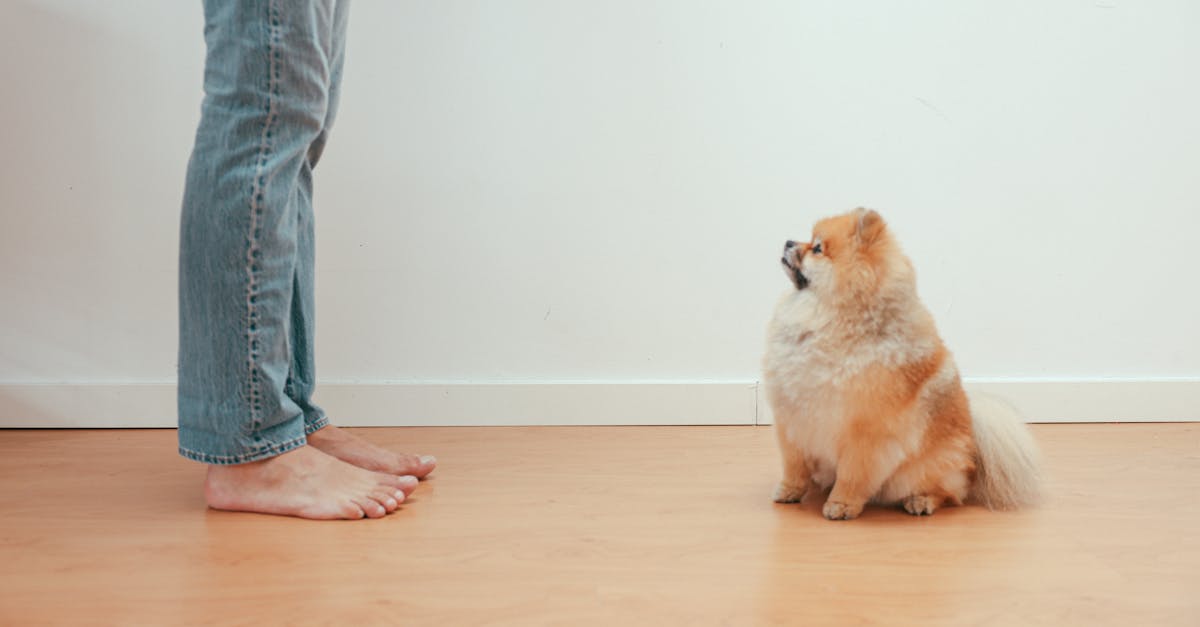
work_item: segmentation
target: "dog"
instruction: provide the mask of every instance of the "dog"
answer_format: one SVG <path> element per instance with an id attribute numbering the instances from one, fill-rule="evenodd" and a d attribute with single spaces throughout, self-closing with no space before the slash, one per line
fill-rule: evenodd
<path id="1" fill-rule="evenodd" d="M 946 504 L 960 505 L 969 499 L 996 510 L 1035 504 L 1040 498 L 1039 450 L 1020 415 L 1000 399 L 965 394 L 955 362 L 939 336 L 932 316 L 917 296 L 914 268 L 878 212 L 863 208 L 816 222 L 809 243 L 787 242 L 780 262 L 793 287 L 779 301 L 768 329 L 763 382 L 773 411 L 784 473 L 773 494 L 777 503 L 792 503 L 832 488 L 822 509 L 829 520 L 854 520 L 868 502 L 900 506 L 911 515 L 930 515 Z"/>

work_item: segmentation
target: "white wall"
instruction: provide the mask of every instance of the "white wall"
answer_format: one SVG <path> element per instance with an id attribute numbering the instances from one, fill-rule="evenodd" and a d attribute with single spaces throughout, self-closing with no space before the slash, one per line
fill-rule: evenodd
<path id="1" fill-rule="evenodd" d="M 786 282 L 776 265 L 783 239 L 805 237 L 815 218 L 858 205 L 877 207 L 889 218 L 919 268 L 921 288 L 965 374 L 975 379 L 1126 381 L 1128 414 L 1094 418 L 1135 418 L 1143 383 L 1175 385 L 1159 417 L 1199 418 L 1200 304 L 1193 275 L 1200 236 L 1200 82 L 1200 4 L 1193 2 L 823 2 L 389 2 L 360 0 L 353 9 L 341 116 L 318 174 L 318 367 L 325 383 L 450 382 L 728 383 L 742 389 L 756 381 L 765 320 Z M 5 123 L 0 161 L 0 414 L 7 424 L 57 424 L 99 400 L 87 396 L 45 409 L 64 388 L 37 388 L 42 401 L 29 401 L 31 386 L 171 383 L 175 366 L 177 217 L 184 170 L 199 110 L 203 46 L 200 2 L 11 0 L 0 4 L 0 117 Z M 171 424 L 171 407 L 163 394 L 140 405 L 151 423 Z M 685 409 L 663 404 L 662 421 L 688 421 Z M 120 415 L 128 399 L 94 415 Z M 397 403 L 397 423 L 416 407 Z"/>

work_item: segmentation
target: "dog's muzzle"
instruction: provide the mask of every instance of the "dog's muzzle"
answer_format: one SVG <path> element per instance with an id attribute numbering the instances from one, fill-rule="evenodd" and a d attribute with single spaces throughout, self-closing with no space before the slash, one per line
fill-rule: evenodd
<path id="1" fill-rule="evenodd" d="M 792 240 L 788 240 L 785 244 L 781 262 L 783 264 L 785 273 L 794 284 L 797 290 L 801 290 L 808 286 L 808 280 L 800 271 L 800 253 L 797 252 L 798 244 Z"/>

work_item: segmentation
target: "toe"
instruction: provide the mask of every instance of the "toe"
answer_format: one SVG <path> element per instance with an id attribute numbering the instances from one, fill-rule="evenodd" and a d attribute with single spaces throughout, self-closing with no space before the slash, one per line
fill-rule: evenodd
<path id="1" fill-rule="evenodd" d="M 419 480 L 415 476 L 409 475 L 404 475 L 400 476 L 383 473 L 377 473 L 375 478 L 381 485 L 386 486 L 394 490 L 400 490 L 406 495 L 411 494 L 419 484 Z"/>
<path id="2" fill-rule="evenodd" d="M 393 512 L 398 508 L 400 501 L 398 500 L 386 490 L 380 490 L 372 494 L 372 499 L 384 507 L 387 513 Z"/>
<path id="3" fill-rule="evenodd" d="M 367 518 L 380 518 L 388 514 L 383 505 L 369 497 L 362 497 L 354 500 L 360 508 Z"/>
<path id="4" fill-rule="evenodd" d="M 405 454 L 396 454 L 397 459 L 395 465 L 398 474 L 414 476 L 418 478 L 422 478 L 429 474 L 433 470 L 436 465 L 436 458 L 429 455 L 424 455 L 420 456 Z"/>
<path id="5" fill-rule="evenodd" d="M 365 517 L 365 512 L 355 501 L 348 501 L 343 503 L 342 503 L 339 509 L 339 517 L 345 519 L 357 520 Z"/>

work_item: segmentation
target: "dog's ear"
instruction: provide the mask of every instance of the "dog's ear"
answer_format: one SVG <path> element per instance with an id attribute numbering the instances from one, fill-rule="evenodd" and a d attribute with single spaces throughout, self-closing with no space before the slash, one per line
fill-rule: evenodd
<path id="1" fill-rule="evenodd" d="M 855 233 L 857 238 L 865 245 L 870 245 L 876 241 L 883 233 L 887 225 L 880 214 L 874 210 L 863 208 L 856 209 L 857 220 Z"/>

